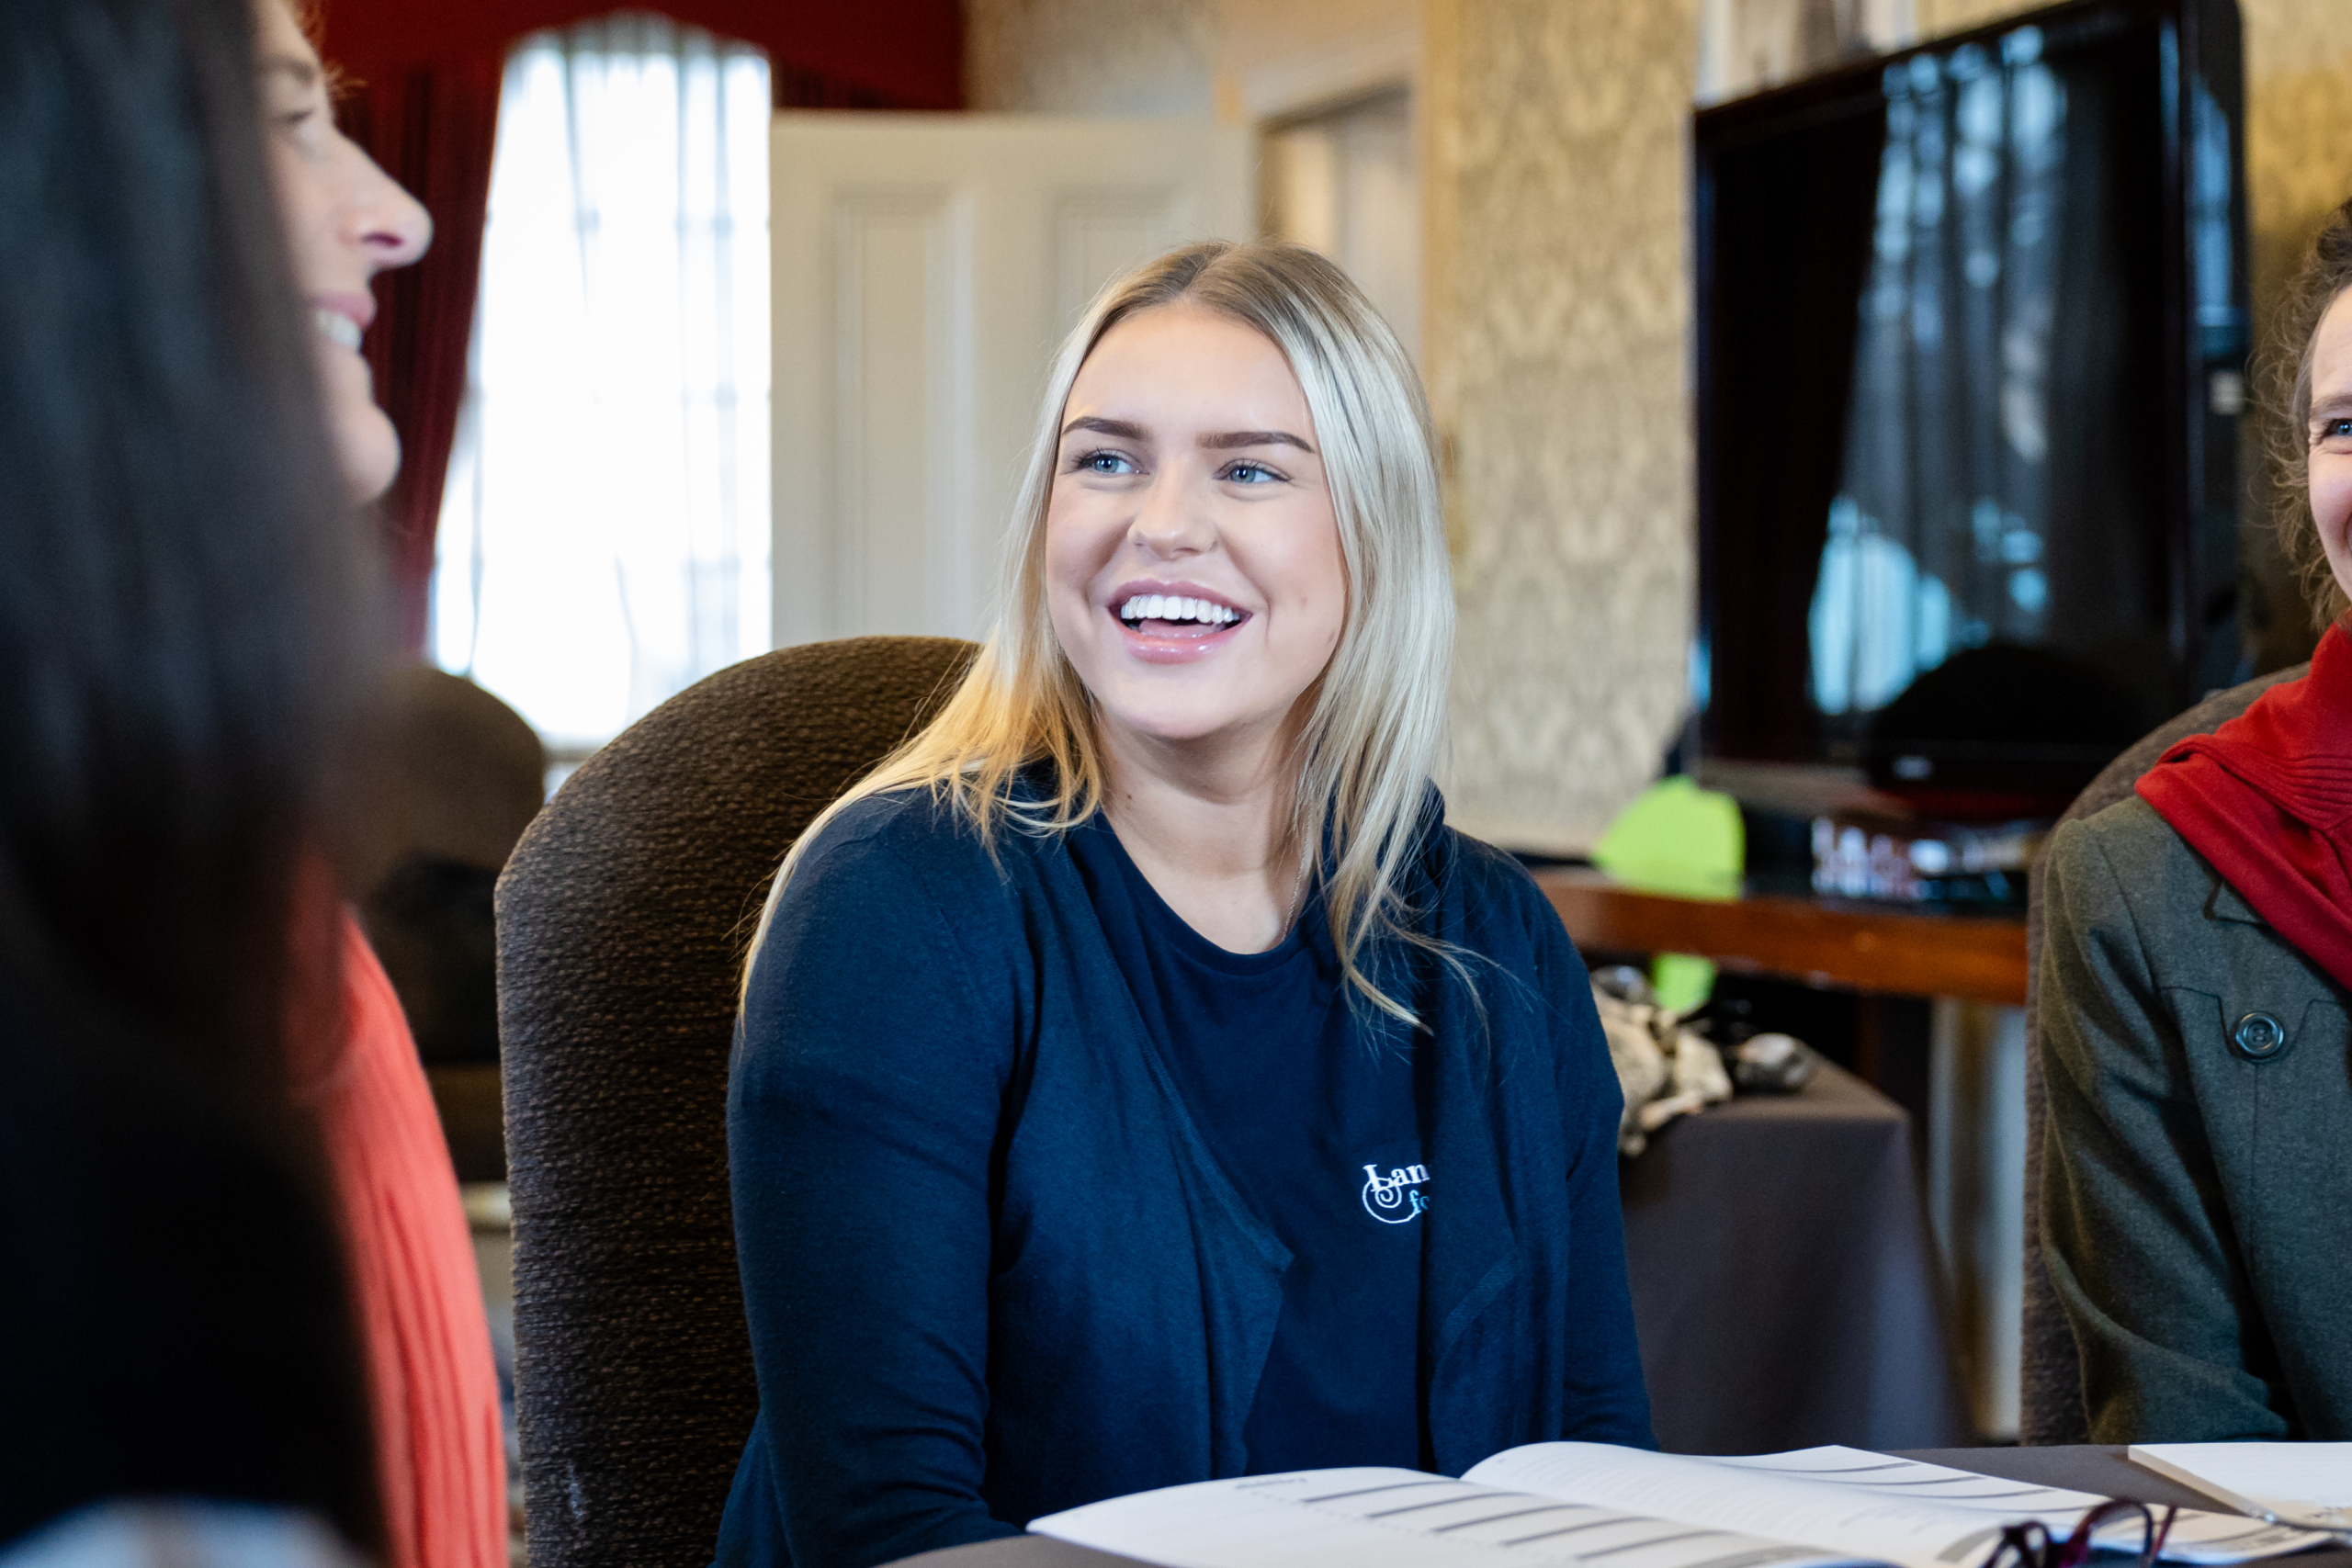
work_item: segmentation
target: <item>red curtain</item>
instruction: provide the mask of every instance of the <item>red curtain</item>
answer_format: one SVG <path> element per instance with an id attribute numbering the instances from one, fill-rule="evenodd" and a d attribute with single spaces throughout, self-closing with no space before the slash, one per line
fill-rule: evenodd
<path id="1" fill-rule="evenodd" d="M 344 101 L 343 117 L 352 138 L 427 209 L 435 224 L 432 246 L 419 265 L 386 275 L 378 282 L 379 314 L 367 344 L 379 399 L 401 436 L 401 471 L 384 504 L 398 630 L 403 650 L 421 656 L 424 646 L 435 529 L 458 418 L 465 392 L 496 124 L 502 62 L 491 59 L 415 65 L 363 83 Z"/>
<path id="2" fill-rule="evenodd" d="M 831 83 L 863 100 L 808 106 L 938 110 L 961 109 L 962 23 L 960 0 L 662 0 L 651 7 L 683 23 L 760 47 L 779 70 L 794 69 Z M 498 55 L 524 34 L 626 8 L 623 0 L 322 0 L 324 55 L 340 68 L 368 81 L 423 62 Z"/>

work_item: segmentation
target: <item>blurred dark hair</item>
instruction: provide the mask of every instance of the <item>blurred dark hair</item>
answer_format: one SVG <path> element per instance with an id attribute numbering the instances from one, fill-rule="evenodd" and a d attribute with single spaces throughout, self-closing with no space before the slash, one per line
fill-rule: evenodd
<path id="1" fill-rule="evenodd" d="M 327 1059 L 340 917 L 327 868 L 329 773 L 370 666 L 368 558 L 325 434 L 308 319 L 292 280 L 261 143 L 250 0 L 0 0 L 0 1247 L 13 1270 L 0 1300 L 0 1537 L 103 1495 L 210 1495 L 316 1508 L 363 1547 L 379 1539 L 365 1394 L 322 1174 L 289 1091 L 289 1048 Z"/>
<path id="2" fill-rule="evenodd" d="M 2317 329 L 2331 306 L 2352 284 L 2352 200 L 2331 212 L 2291 284 L 2257 367 L 2271 466 L 2271 512 L 2284 555 L 2303 589 L 2317 628 L 2323 629 L 2352 609 L 2352 604 L 2326 560 L 2309 502 L 2309 424 Z"/>
<path id="3" fill-rule="evenodd" d="M 332 953 L 333 898 L 298 897 L 305 859 L 326 844 L 324 782 L 363 673 L 364 555 L 325 434 L 307 321 L 290 275 L 260 142 L 250 0 L 0 0 L 0 961 L 114 1003 L 127 1021 L 263 1084 L 281 1078 L 295 961 Z"/>

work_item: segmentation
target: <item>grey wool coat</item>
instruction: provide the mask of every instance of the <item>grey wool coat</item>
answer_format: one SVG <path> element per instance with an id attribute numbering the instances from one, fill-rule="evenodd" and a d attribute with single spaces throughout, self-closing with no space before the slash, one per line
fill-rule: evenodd
<path id="1" fill-rule="evenodd" d="M 2277 933 L 2149 805 L 2135 795 L 2056 832 L 2044 859 L 2041 1040 L 2049 1122 L 2041 1213 L 2044 1259 L 2079 1347 L 2091 1439 L 2105 1443 L 2259 1438 L 2352 1439 L 2352 1056 L 2346 992 Z"/>

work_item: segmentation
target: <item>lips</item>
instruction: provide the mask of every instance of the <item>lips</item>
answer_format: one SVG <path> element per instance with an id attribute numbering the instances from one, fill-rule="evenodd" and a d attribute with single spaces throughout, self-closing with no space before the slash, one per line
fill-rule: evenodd
<path id="1" fill-rule="evenodd" d="M 1194 585 L 1140 582 L 1124 586 L 1106 609 L 1122 629 L 1122 638 L 1131 654 L 1146 662 L 1182 663 L 1207 656 L 1231 639 L 1252 615 Z"/>
<path id="2" fill-rule="evenodd" d="M 315 331 L 329 341 L 354 353 L 359 352 L 364 334 L 375 313 L 374 297 L 363 292 L 332 292 L 311 296 Z"/>

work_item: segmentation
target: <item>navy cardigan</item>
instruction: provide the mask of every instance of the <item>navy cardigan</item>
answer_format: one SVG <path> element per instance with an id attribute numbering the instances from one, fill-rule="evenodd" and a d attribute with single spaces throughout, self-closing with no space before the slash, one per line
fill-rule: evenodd
<path id="1" fill-rule="evenodd" d="M 1061 840 L 1006 830 L 994 858 L 968 828 L 917 792 L 860 801 L 829 825 L 797 866 L 754 964 L 731 1074 L 729 1113 L 734 1216 L 762 1405 L 720 1528 L 719 1564 L 865 1565 L 1013 1532 L 1033 1517 L 1111 1495 L 1246 1472 L 1244 1428 L 1275 1326 L 1288 1256 L 1213 1160 L 1141 1021 Z M 1428 1032 L 1367 1021 L 1380 1048 L 1413 1051 L 1430 1185 L 1419 1309 L 1419 1395 L 1428 1451 L 1453 1474 L 1512 1444 L 1558 1438 L 1651 1444 L 1624 1270 L 1615 1145 L 1622 1098 L 1579 960 L 1548 902 L 1514 861 L 1445 827 L 1432 790 L 1410 888 L 1424 931 L 1462 951 L 1476 989 L 1420 953 L 1385 953 L 1381 978 L 1410 994 Z"/>

